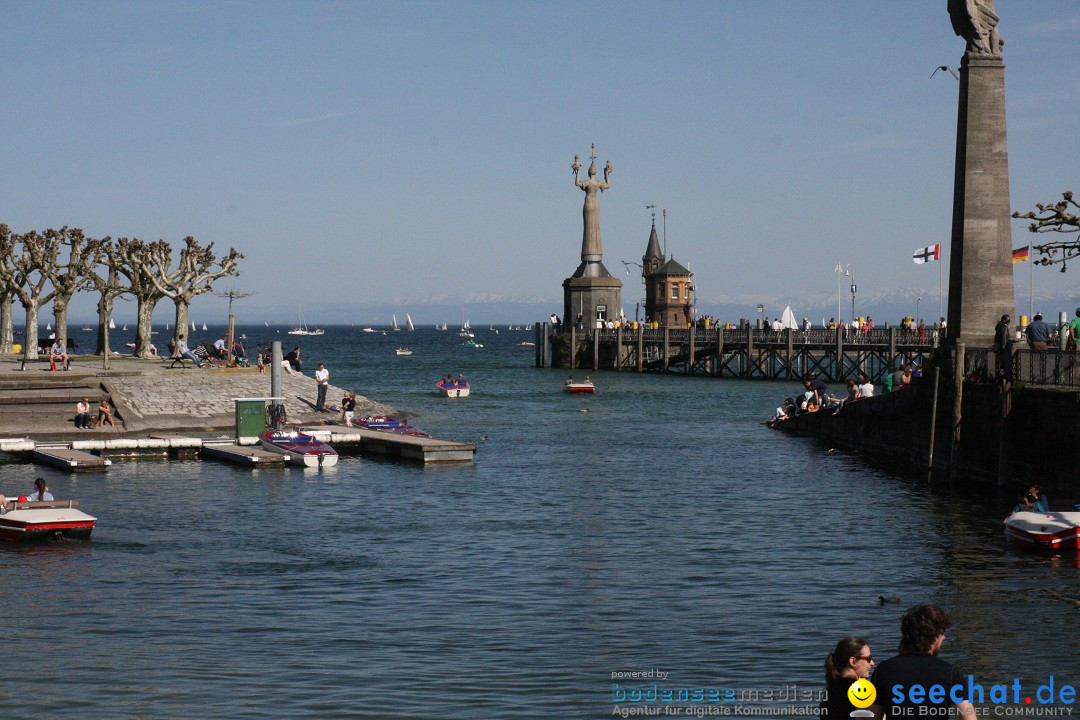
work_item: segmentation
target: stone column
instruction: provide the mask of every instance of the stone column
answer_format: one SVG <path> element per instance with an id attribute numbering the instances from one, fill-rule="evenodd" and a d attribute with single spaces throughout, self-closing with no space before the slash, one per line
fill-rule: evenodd
<path id="1" fill-rule="evenodd" d="M 1003 314 L 1014 312 L 1014 289 L 1011 249 L 1010 202 L 1005 109 L 1004 66 L 1001 56 L 967 51 L 963 57 L 960 72 L 948 315 L 948 337 L 972 347 L 986 347 L 992 344 L 995 325 Z"/>

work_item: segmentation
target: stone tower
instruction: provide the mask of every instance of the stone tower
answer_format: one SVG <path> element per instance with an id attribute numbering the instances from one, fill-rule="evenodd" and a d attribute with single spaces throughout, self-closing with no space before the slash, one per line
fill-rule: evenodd
<path id="1" fill-rule="evenodd" d="M 580 179 L 581 164 L 577 155 L 571 167 L 575 175 L 575 185 L 585 192 L 583 211 L 583 233 L 581 251 L 581 262 L 574 274 L 563 281 L 564 297 L 564 324 L 574 323 L 579 319 L 584 328 L 596 327 L 601 323 L 614 318 L 619 314 L 621 305 L 621 280 L 612 276 L 603 264 L 598 195 L 610 187 L 609 177 L 613 170 L 610 160 L 604 167 L 604 181 L 596 180 L 595 146 L 592 146 L 590 154 L 592 161 L 588 170 L 588 180 Z"/>
<path id="2" fill-rule="evenodd" d="M 692 273 L 673 259 L 667 260 L 659 247 L 654 217 L 646 251 L 642 259 L 642 271 L 645 287 L 645 317 L 647 321 L 656 322 L 662 327 L 685 328 L 692 319 L 694 302 L 693 295 Z"/>
<path id="3" fill-rule="evenodd" d="M 961 62 L 960 75 L 949 289 L 948 338 L 979 347 L 992 345 L 995 325 L 1001 315 L 1014 313 L 1014 291 L 1011 238 L 1009 182 L 1005 108 L 1003 42 L 997 32 L 998 17 L 994 11 L 993 0 L 949 0 L 948 9 L 955 33 L 965 38 L 967 46 Z"/>

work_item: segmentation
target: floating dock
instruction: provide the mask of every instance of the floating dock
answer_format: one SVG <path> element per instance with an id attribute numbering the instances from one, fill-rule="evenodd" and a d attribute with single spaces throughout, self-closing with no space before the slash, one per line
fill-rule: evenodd
<path id="1" fill-rule="evenodd" d="M 111 460 L 86 452 L 65 447 L 46 446 L 44 447 L 35 447 L 32 452 L 32 456 L 36 461 L 73 471 L 103 471 L 111 464 Z"/>
<path id="2" fill-rule="evenodd" d="M 74 471 L 103 470 L 112 463 L 109 457 L 145 457 L 150 456 L 195 459 L 203 456 L 227 460 L 254 467 L 280 463 L 284 456 L 256 448 L 257 437 L 246 437 L 238 439 L 209 438 L 163 433 L 140 437 L 120 437 L 66 441 L 35 441 L 28 438 L 0 438 L 0 452 L 27 455 L 30 459 Z M 341 426 L 320 425 L 300 428 L 302 432 L 330 444 L 342 455 L 369 454 L 397 458 L 426 464 L 472 462 L 477 448 L 475 443 L 406 435 L 389 432 Z"/>
<path id="3" fill-rule="evenodd" d="M 207 443 L 202 446 L 201 452 L 203 456 L 235 463 L 252 467 L 275 466 L 282 466 L 286 464 L 288 458 L 284 454 L 267 451 L 255 446 L 244 446 L 233 443 L 225 443 L 219 444 Z"/>

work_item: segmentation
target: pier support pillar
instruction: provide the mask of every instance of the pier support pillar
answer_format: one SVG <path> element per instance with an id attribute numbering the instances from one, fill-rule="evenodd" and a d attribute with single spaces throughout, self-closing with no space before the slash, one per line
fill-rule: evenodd
<path id="1" fill-rule="evenodd" d="M 637 331 L 637 372 L 643 372 L 643 324 L 638 324 Z"/>
<path id="2" fill-rule="evenodd" d="M 598 328 L 592 328 L 592 343 L 593 357 L 592 368 L 595 372 L 599 367 L 599 356 L 600 334 L 601 330 Z"/>
<path id="3" fill-rule="evenodd" d="M 663 341 L 663 368 L 665 372 L 669 369 L 670 353 L 670 333 L 669 329 L 666 325 L 664 328 Z"/>

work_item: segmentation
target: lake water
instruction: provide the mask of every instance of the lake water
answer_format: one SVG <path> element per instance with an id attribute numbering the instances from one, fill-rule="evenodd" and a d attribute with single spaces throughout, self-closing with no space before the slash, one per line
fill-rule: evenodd
<path id="1" fill-rule="evenodd" d="M 896 468 L 768 430 L 761 423 L 794 385 L 606 372 L 592 373 L 599 394 L 575 398 L 559 392 L 567 371 L 535 369 L 533 350 L 516 346 L 532 332 L 476 330 L 483 349 L 462 348 L 456 332 L 364 333 L 357 327 L 328 328 L 323 338 L 294 338 L 267 328 L 245 328 L 250 352 L 260 339 L 302 345 L 308 362 L 326 361 L 335 383 L 399 408 L 432 435 L 479 442 L 475 464 L 439 467 L 348 457 L 328 470 L 247 470 L 211 462 L 117 462 L 103 475 L 69 475 L 19 464 L 0 464 L 0 493 L 28 492 L 39 473 L 58 497 L 77 497 L 99 521 L 92 541 L 1 547 L 0 609 L 6 637 L 0 696 L 14 717 L 157 718 L 611 718 L 614 684 L 682 687 L 820 690 L 823 658 L 842 635 L 865 636 L 878 660 L 894 654 L 902 609 L 921 602 L 939 603 L 955 618 L 942 655 L 987 685 L 1018 677 L 1026 687 L 1079 677 L 1080 573 L 1076 553 L 1057 556 L 1018 551 L 1004 542 L 1001 520 L 1011 505 L 1008 494 L 930 488 Z M 450 401 L 432 394 L 437 378 L 463 371 L 474 388 L 470 398 Z M 666 680 L 612 680 L 612 673 L 660 669 Z M 415 349 L 411 358 L 392 354 L 403 343 Z M 878 595 L 899 597 L 900 604 L 880 605 Z"/>

